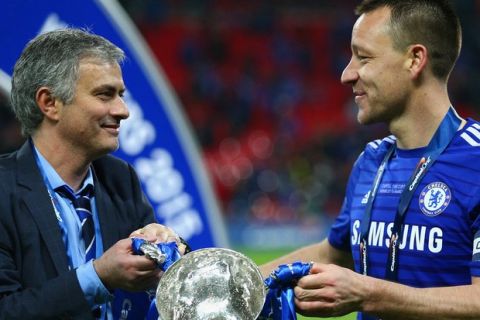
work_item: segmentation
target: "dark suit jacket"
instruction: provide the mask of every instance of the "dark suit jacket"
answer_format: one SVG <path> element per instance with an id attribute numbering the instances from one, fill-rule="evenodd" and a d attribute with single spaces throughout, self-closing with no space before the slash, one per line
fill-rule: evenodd
<path id="1" fill-rule="evenodd" d="M 65 246 L 62 240 L 61 233 L 51 201 L 31 149 L 27 141 L 16 153 L 0 157 L 0 319 L 91 319 L 91 313 L 78 281 L 74 270 L 69 270 Z M 153 210 L 143 194 L 137 177 L 132 167 L 123 161 L 111 156 L 106 156 L 93 162 L 96 203 L 105 250 L 119 240 L 127 237 L 134 230 L 154 221 Z"/>

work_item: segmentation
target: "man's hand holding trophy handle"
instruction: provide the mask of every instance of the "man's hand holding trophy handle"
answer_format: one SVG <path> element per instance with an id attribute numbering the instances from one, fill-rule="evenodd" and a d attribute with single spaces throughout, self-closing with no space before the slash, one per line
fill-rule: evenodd
<path id="1" fill-rule="evenodd" d="M 154 261 L 145 256 L 135 255 L 132 248 L 132 243 L 131 239 L 121 239 L 110 248 L 99 258 L 92 263 L 97 274 L 104 285 L 111 291 L 114 289 L 122 289 L 128 291 L 142 291 L 151 289 L 156 287 L 163 273 Z"/>
<path id="2" fill-rule="evenodd" d="M 161 257 L 156 257 L 155 252 L 145 255 L 138 255 L 133 251 L 131 238 L 140 238 L 154 244 L 173 242 L 177 244 L 179 253 L 182 255 L 188 252 L 188 245 L 170 228 L 157 223 L 151 223 L 131 233 L 129 238 L 120 240 L 107 250 L 103 255 L 93 262 L 94 268 L 105 287 L 112 291 L 114 289 L 122 289 L 128 291 L 142 291 L 151 289 L 156 287 L 163 273 L 158 267 L 158 262 Z"/>

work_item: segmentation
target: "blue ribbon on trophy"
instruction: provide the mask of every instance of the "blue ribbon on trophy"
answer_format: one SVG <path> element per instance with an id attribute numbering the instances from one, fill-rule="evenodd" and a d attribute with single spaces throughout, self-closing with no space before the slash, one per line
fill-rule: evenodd
<path id="1" fill-rule="evenodd" d="M 181 258 L 181 256 L 178 250 L 177 242 L 171 242 L 154 244 L 143 239 L 137 238 L 132 238 L 132 248 L 135 254 L 144 255 L 151 259 L 155 261 L 160 269 L 165 272 L 172 264 Z M 156 307 L 155 291 L 153 291 L 153 294 L 148 295 L 152 298 L 151 300 L 149 309 L 145 320 L 157 320 L 159 317 L 158 311 Z"/>
<path id="2" fill-rule="evenodd" d="M 312 264 L 313 263 L 303 263 L 298 261 L 291 264 L 280 265 L 277 269 L 273 271 L 269 277 L 264 280 L 265 286 L 269 289 L 267 294 L 265 303 L 258 319 L 289 320 L 297 320 L 295 308 L 293 288 L 298 280 L 302 277 L 309 274 Z"/>
<path id="3" fill-rule="evenodd" d="M 180 254 L 178 250 L 177 242 L 171 242 L 154 244 L 143 239 L 137 238 L 132 238 L 132 248 L 135 254 L 140 255 L 145 255 L 156 262 L 158 266 L 162 271 L 166 271 L 173 263 L 180 259 Z"/>

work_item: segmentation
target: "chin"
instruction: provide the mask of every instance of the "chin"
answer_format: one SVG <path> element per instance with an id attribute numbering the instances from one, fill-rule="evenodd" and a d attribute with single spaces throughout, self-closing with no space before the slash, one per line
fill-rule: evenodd
<path id="1" fill-rule="evenodd" d="M 118 150 L 119 148 L 119 144 L 117 141 L 116 143 L 112 143 L 104 144 L 98 147 L 96 151 L 97 157 L 100 157 L 109 154 Z"/>
<path id="2" fill-rule="evenodd" d="M 359 111 L 359 113 L 357 115 L 357 122 L 362 125 L 365 125 L 370 123 L 368 115 L 361 111 Z"/>
<path id="3" fill-rule="evenodd" d="M 109 148 L 108 149 L 106 153 L 111 153 L 117 151 L 119 149 L 119 145 L 118 143 L 114 145 Z"/>
<path id="4" fill-rule="evenodd" d="M 360 110 L 358 113 L 357 118 L 358 123 L 362 125 L 368 125 L 377 123 L 382 122 L 382 121 L 379 116 L 374 114 L 365 112 Z"/>

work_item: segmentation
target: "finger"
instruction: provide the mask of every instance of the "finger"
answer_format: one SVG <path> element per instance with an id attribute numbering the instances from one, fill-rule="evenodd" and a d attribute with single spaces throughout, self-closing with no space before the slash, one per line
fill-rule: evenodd
<path id="1" fill-rule="evenodd" d="M 150 224 L 144 227 L 143 229 L 143 233 L 149 237 L 150 237 L 154 238 L 153 242 L 158 243 L 162 243 L 176 241 L 178 237 L 178 236 L 170 227 L 162 226 L 164 225 L 153 223 L 155 224 Z"/>
<path id="2" fill-rule="evenodd" d="M 144 255 L 132 255 L 130 259 L 130 264 L 132 269 L 134 269 L 138 271 L 151 271 L 159 269 L 157 263 L 153 260 Z"/>
<path id="3" fill-rule="evenodd" d="M 137 231 L 136 231 L 129 235 L 132 237 L 143 239 L 149 242 L 155 243 L 157 244 L 166 242 L 166 236 L 152 229 L 147 229 L 143 228 L 138 230 L 141 232 Z"/>
<path id="4" fill-rule="evenodd" d="M 321 263 L 313 263 L 310 270 L 310 274 L 315 274 L 323 272 L 325 272 L 329 269 L 329 265 Z"/>
<path id="5" fill-rule="evenodd" d="M 314 301 L 331 302 L 335 301 L 333 289 L 329 288 L 309 289 L 305 289 L 298 286 L 297 285 L 294 289 L 295 298 L 299 301 L 310 302 Z"/>
<path id="6" fill-rule="evenodd" d="M 157 224 L 150 224 L 145 226 L 141 229 L 143 235 L 151 239 L 152 238 L 156 240 L 158 240 L 159 237 L 162 237 L 162 231 L 163 229 L 161 225 Z"/>
<path id="7" fill-rule="evenodd" d="M 181 242 L 180 244 L 180 239 L 178 235 L 168 235 L 166 241 L 167 242 L 176 242 L 178 247 L 179 245 L 180 247 Z"/>
<path id="8" fill-rule="evenodd" d="M 178 243 L 177 241 L 178 251 L 179 251 L 181 255 L 185 255 L 186 253 L 186 248 L 187 248 L 185 244 L 181 243 Z"/>
<path id="9" fill-rule="evenodd" d="M 151 236 L 141 233 L 134 233 L 130 234 L 129 238 L 131 239 L 135 238 L 140 239 L 146 240 L 145 241 L 154 243 L 156 241 L 156 237 L 155 236 Z"/>
<path id="10" fill-rule="evenodd" d="M 163 226 L 165 228 L 162 230 L 158 229 L 157 232 L 161 232 L 164 238 L 164 242 L 176 242 L 178 246 L 178 244 L 180 241 L 179 237 L 175 231 L 172 228 Z"/>
<path id="11" fill-rule="evenodd" d="M 329 285 L 330 283 L 329 278 L 329 274 L 325 272 L 321 273 L 307 275 L 301 278 L 297 281 L 297 286 L 298 286 L 304 289 L 317 289 L 322 288 Z"/>
<path id="12" fill-rule="evenodd" d="M 296 311 L 298 313 L 308 317 L 314 316 L 321 317 L 330 317 L 335 315 L 335 304 L 331 302 L 323 301 L 302 301 L 295 299 Z"/>
<path id="13" fill-rule="evenodd" d="M 153 278 L 161 279 L 160 278 L 162 274 L 163 276 L 163 272 L 161 269 L 157 268 L 150 270 L 138 270 L 134 273 L 137 281 Z"/>
<path id="14" fill-rule="evenodd" d="M 144 229 L 142 228 L 140 228 L 132 232 L 129 236 L 130 238 L 133 237 L 138 237 L 143 235 L 144 231 Z"/>
<path id="15" fill-rule="evenodd" d="M 117 254 L 123 254 L 127 253 L 128 254 L 133 252 L 132 243 L 132 242 L 131 238 L 125 238 L 127 239 L 122 239 L 118 241 L 114 245 L 113 247 L 108 250 L 108 251 L 113 248 L 116 250 Z"/>

